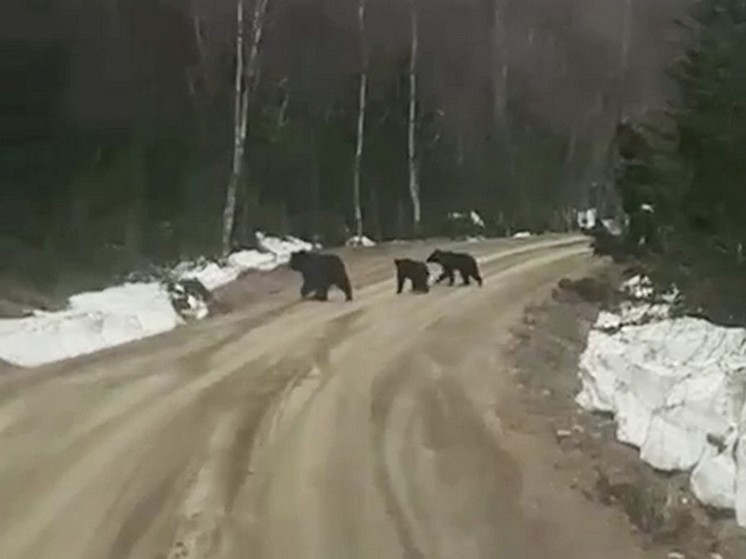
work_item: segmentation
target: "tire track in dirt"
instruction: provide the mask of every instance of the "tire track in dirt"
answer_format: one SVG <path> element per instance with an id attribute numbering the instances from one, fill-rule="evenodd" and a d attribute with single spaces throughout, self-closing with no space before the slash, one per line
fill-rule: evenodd
<path id="1" fill-rule="evenodd" d="M 297 302 L 295 290 L 260 308 L 210 320 L 130 348 L 80 360 L 80 370 L 71 362 L 30 372 L 32 379 L 0 379 L 0 498 L 14 508 L 0 507 L 0 556 L 4 559 L 81 559 L 115 557 L 244 557 L 247 544 L 261 556 L 276 557 L 268 540 L 272 534 L 287 539 L 292 530 L 275 530 L 279 517 L 270 518 L 303 494 L 311 496 L 295 513 L 300 520 L 290 522 L 312 545 L 299 556 L 349 559 L 344 549 L 369 548 L 381 558 L 402 547 L 385 512 L 378 512 L 382 498 L 372 470 L 375 454 L 370 435 L 371 387 L 377 375 L 397 366 L 382 355 L 402 356 L 420 350 L 442 320 L 437 308 L 454 304 L 462 315 L 476 313 L 500 291 L 500 287 L 435 289 L 428 298 L 395 296 L 393 283 L 387 279 L 358 287 L 356 300 L 349 304 L 320 305 Z M 531 273 L 532 261 L 582 249 L 584 242 L 565 238 L 498 245 L 468 245 L 480 258 L 488 282 L 500 282 L 499 269 L 518 268 L 517 274 Z M 330 468 L 328 489 L 337 491 L 337 505 L 312 486 L 300 487 L 297 496 L 276 494 L 278 479 L 304 479 L 325 460 Z M 360 277 L 390 278 L 392 250 L 381 257 L 360 258 L 367 263 Z M 337 553 L 313 555 L 314 551 L 334 549 L 336 538 L 345 539 Z M 307 437 L 309 423 L 315 423 L 317 441 Z M 307 511 L 322 512 L 315 520 Z"/>
<path id="2" fill-rule="evenodd" d="M 406 558 L 480 556 L 475 550 L 462 549 L 441 552 L 437 543 L 440 538 L 436 523 L 431 523 L 431 531 L 426 531 L 428 512 L 433 509 L 433 503 L 418 503 L 415 489 L 418 480 L 410 472 L 416 471 L 416 457 L 411 451 L 417 444 L 413 431 L 419 428 L 422 447 L 437 449 L 453 444 L 465 445 L 464 436 L 471 434 L 474 441 L 471 452 L 455 452 L 457 456 L 475 455 L 474 448 L 489 449 L 494 456 L 487 460 L 491 467 L 481 469 L 496 472 L 506 472 L 502 481 L 494 485 L 494 503 L 500 505 L 490 513 L 499 519 L 498 525 L 506 529 L 512 537 L 518 534 L 520 475 L 514 462 L 496 441 L 493 431 L 481 415 L 475 415 L 474 407 L 468 404 L 460 384 L 441 371 L 458 367 L 482 341 L 459 340 L 460 350 L 457 355 L 447 355 L 446 363 L 437 357 L 442 351 L 442 341 L 452 335 L 454 324 L 436 323 L 429 331 L 425 343 L 432 346 L 432 350 L 402 357 L 399 363 L 387 368 L 374 382 L 372 411 L 373 435 L 371 442 L 375 449 L 378 482 L 400 539 Z M 495 528 L 489 528 L 480 538 L 489 542 L 483 546 L 505 550 L 508 557 L 519 557 L 515 553 L 519 545 L 517 536 L 507 544 L 490 540 Z M 398 424 L 408 426 L 397 436 L 401 448 L 391 450 L 387 435 L 393 415 L 399 414 Z M 524 264 L 511 267 L 491 277 L 492 281 L 520 274 L 526 269 Z M 395 480 L 394 471 L 405 472 L 404 479 Z M 473 463 L 471 478 L 480 471 Z M 509 488 L 508 494 L 499 489 L 504 486 Z M 399 453 L 400 467 L 394 466 Z M 449 317 L 444 321 L 453 323 L 455 318 Z M 486 490 L 487 482 L 479 486 Z M 455 462 L 453 456 L 446 461 Z M 558 260 L 568 258 L 560 255 Z M 402 497 L 410 502 L 401 502 Z"/>
<path id="3" fill-rule="evenodd" d="M 369 307 L 367 311 L 369 327 L 355 339 L 346 339 L 343 347 L 338 350 L 335 368 L 340 369 L 343 363 L 355 364 L 354 380 L 351 373 L 339 370 L 332 375 L 333 385 L 327 390 L 321 390 L 313 400 L 316 410 L 311 409 L 303 417 L 302 425 L 313 423 L 314 415 L 321 413 L 330 419 L 314 419 L 317 423 L 333 425 L 333 418 L 342 411 L 334 411 L 335 394 L 345 394 L 348 399 L 352 393 L 364 393 L 377 373 L 386 371 L 388 367 L 387 356 L 405 353 L 410 350 L 407 340 L 414 332 L 440 320 L 440 316 L 427 305 L 423 304 L 424 298 L 412 298 L 405 302 L 391 303 L 380 308 Z M 308 441 L 318 441 L 318 446 L 323 446 L 324 437 L 321 431 L 311 431 L 306 427 L 301 427 L 299 432 L 291 433 L 287 446 L 300 445 L 304 449 L 298 448 L 286 452 L 293 455 L 295 463 L 291 466 L 276 465 L 284 472 L 279 474 L 280 482 L 275 483 L 275 493 L 265 496 L 265 500 L 278 502 L 298 492 L 304 496 L 295 499 L 296 505 L 308 511 L 307 517 L 327 518 L 323 508 L 331 505 L 320 502 L 308 492 L 309 484 L 318 483 L 308 479 L 304 482 L 298 481 L 304 477 L 303 471 L 335 470 L 335 464 L 316 463 L 320 454 L 330 454 L 338 456 L 365 455 L 364 451 L 359 449 L 354 452 L 344 445 L 336 451 L 332 448 L 322 451 L 308 447 Z M 278 535 L 268 547 L 264 547 L 261 556 L 272 557 L 286 556 L 302 549 L 305 557 L 325 556 L 318 550 L 325 547 L 324 541 L 334 537 L 323 533 L 329 529 L 321 527 L 321 532 L 311 536 L 301 544 L 293 545 L 294 538 L 282 538 Z M 517 265 L 513 262 L 524 262 L 523 266 L 518 265 L 515 273 L 519 275 L 536 265 L 529 263 L 535 259 L 540 260 L 536 255 L 525 255 L 518 257 L 514 254 L 502 259 L 500 264 L 489 264 L 485 267 L 496 282 L 502 279 L 499 274 L 494 276 L 492 268 L 502 266 L 511 270 Z M 473 304 L 478 305 L 481 298 L 474 298 L 474 294 L 479 292 L 466 289 L 445 290 L 437 295 L 440 301 L 433 303 L 431 299 L 428 304 L 438 306 L 466 298 L 472 298 Z M 350 556 L 352 549 L 344 546 L 359 545 L 354 536 L 354 529 L 348 528 L 340 530 L 346 542 L 335 540 L 341 548 L 334 557 Z M 371 365 L 355 360 L 353 356 L 357 347 L 366 346 L 367 352 L 376 355 L 375 363 Z M 567 259 L 568 254 L 557 251 L 555 246 L 536 251 L 545 255 L 544 264 L 553 260 Z M 335 480 L 344 479 L 348 472 L 356 468 L 363 472 L 366 466 L 362 464 L 349 464 L 341 471 L 335 471 L 333 475 Z M 349 416 L 336 422 L 355 424 L 359 432 L 359 437 L 365 437 L 368 418 L 355 423 Z M 380 321 L 385 315 L 394 314 L 408 317 L 403 326 L 398 329 L 394 323 Z M 349 494 L 346 499 L 343 495 L 334 499 L 333 507 L 338 508 L 353 495 Z M 354 404 L 356 410 L 365 409 L 366 396 L 363 394 L 360 400 Z M 417 546 L 409 545 L 405 557 L 417 556 Z M 408 532 L 404 522 L 399 522 L 400 533 Z M 353 511 L 349 511 L 341 517 L 354 519 L 355 515 Z M 291 518 L 282 518 L 284 513 L 278 512 L 284 523 L 291 522 Z M 323 409 L 328 406 L 332 407 L 325 412 L 319 411 L 319 406 Z M 499 284 L 493 284 L 492 290 L 499 290 Z M 279 456 L 274 461 L 287 463 Z M 391 556 L 383 553 L 378 549 L 379 556 Z M 365 496 L 359 495 L 355 498 L 366 500 Z M 297 481 L 289 481 L 294 477 L 301 476 Z M 388 496 L 390 510 L 393 500 Z M 412 338 L 412 345 L 416 344 L 417 338 Z M 350 447 L 357 448 L 356 444 L 351 442 Z M 338 487 L 343 483 L 335 481 Z M 311 459 L 309 464 L 304 456 Z M 459 311 L 469 312 L 468 308 Z M 581 252 L 585 249 L 575 249 Z M 367 409 L 372 409 L 369 403 Z M 374 500 L 379 497 L 369 497 Z M 282 494 L 286 491 L 289 496 Z"/>

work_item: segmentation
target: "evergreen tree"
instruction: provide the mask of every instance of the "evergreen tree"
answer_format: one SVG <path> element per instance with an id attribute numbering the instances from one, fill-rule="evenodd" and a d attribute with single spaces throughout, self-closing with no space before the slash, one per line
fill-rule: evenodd
<path id="1" fill-rule="evenodd" d="M 624 123 L 617 131 L 617 150 L 621 160 L 617 170 L 617 185 L 629 222 L 626 241 L 637 249 L 642 239 L 656 245 L 656 233 L 660 234 L 662 251 L 649 262 L 660 279 L 677 283 L 689 305 L 716 322 L 737 325 L 746 323 L 746 263 L 743 256 L 743 246 L 746 241 L 746 156 L 746 0 L 699 0 L 686 20 L 680 22 L 687 35 L 687 49 L 670 71 L 679 92 L 663 120 L 654 124 Z M 655 209 L 654 215 L 641 211 L 648 204 Z"/>

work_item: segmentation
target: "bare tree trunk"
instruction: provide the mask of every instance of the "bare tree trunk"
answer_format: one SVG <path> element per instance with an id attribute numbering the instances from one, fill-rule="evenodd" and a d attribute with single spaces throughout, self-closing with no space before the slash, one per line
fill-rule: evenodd
<path id="1" fill-rule="evenodd" d="M 247 63 L 244 63 L 244 13 L 243 0 L 237 0 L 236 20 L 237 24 L 236 49 L 235 103 L 234 118 L 234 145 L 231 174 L 227 189 L 223 217 L 222 251 L 225 256 L 230 250 L 231 238 L 235 220 L 237 191 L 243 171 L 245 147 L 248 125 L 249 102 L 258 71 L 259 49 L 262 38 L 266 12 L 269 0 L 256 0 L 253 17 L 251 32 L 251 47 Z"/>
<path id="2" fill-rule="evenodd" d="M 414 0 L 410 0 L 411 46 L 410 56 L 409 79 L 410 90 L 409 101 L 408 132 L 409 189 L 412 205 L 413 231 L 415 235 L 420 234 L 421 212 L 420 189 L 416 156 L 416 145 L 415 140 L 417 109 L 416 105 L 417 85 L 416 71 L 418 52 L 418 18 L 416 6 Z"/>
<path id="3" fill-rule="evenodd" d="M 365 117 L 366 107 L 368 61 L 367 48 L 365 34 L 365 0 L 359 0 L 358 7 L 358 19 L 360 40 L 361 58 L 361 71 L 359 89 L 359 98 L 357 128 L 357 141 L 354 166 L 353 189 L 356 235 L 358 238 L 362 237 L 363 231 L 363 220 L 362 216 L 360 187 L 361 179 L 361 166 L 364 142 Z"/>

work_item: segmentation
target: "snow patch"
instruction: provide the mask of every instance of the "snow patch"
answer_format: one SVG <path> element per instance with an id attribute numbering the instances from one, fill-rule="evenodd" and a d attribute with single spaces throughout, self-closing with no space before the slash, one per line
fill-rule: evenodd
<path id="1" fill-rule="evenodd" d="M 577 224 L 580 229 L 592 229 L 596 224 L 598 217 L 598 213 L 596 208 L 588 208 L 588 209 L 576 211 L 576 220 Z"/>
<path id="2" fill-rule="evenodd" d="M 527 238 L 528 238 L 532 237 L 532 233 L 528 231 L 519 231 L 521 232 L 516 232 L 512 237 L 516 239 Z"/>
<path id="3" fill-rule="evenodd" d="M 256 234 L 257 243 L 260 249 L 273 255 L 278 266 L 281 263 L 285 263 L 289 261 L 291 253 L 301 250 L 312 250 L 318 246 L 291 236 L 280 238 L 268 236 L 258 231 Z M 265 265 L 263 269 L 270 269 L 274 267 Z"/>
<path id="4" fill-rule="evenodd" d="M 472 224 L 478 227 L 483 228 L 485 227 L 485 223 L 481 216 L 475 211 L 473 210 L 469 212 L 469 217 Z"/>
<path id="5" fill-rule="evenodd" d="M 447 217 L 449 221 L 463 221 L 467 222 L 476 227 L 481 229 L 485 228 L 485 223 L 483 219 L 479 213 L 474 210 L 470 210 L 469 212 L 450 212 Z"/>
<path id="6" fill-rule="evenodd" d="M 354 236 L 346 241 L 346 246 L 351 247 L 372 247 L 377 246 L 375 242 L 366 236 Z"/>
<path id="7" fill-rule="evenodd" d="M 581 357 L 579 371 L 582 387 L 575 401 L 586 410 L 613 413 L 616 419 L 618 440 L 639 448 L 641 459 L 657 469 L 665 471 L 691 471 L 691 487 L 698 499 L 707 505 L 727 509 L 736 509 L 739 523 L 746 526 L 746 405 L 746 329 L 720 327 L 699 318 L 671 316 L 671 308 L 678 295 L 674 290 L 651 303 L 653 289 L 649 279 L 637 276 L 625 283 L 624 290 L 635 300 L 624 305 L 615 313 L 601 312 L 588 338 L 587 348 Z"/>
<path id="8" fill-rule="evenodd" d="M 613 236 L 618 237 L 623 234 L 623 225 L 618 219 L 602 219 L 601 223 L 606 230 Z"/>
<path id="9" fill-rule="evenodd" d="M 287 262 L 293 251 L 314 249 L 312 244 L 292 237 L 278 238 L 257 233 L 258 250 L 244 250 L 233 253 L 222 263 L 204 260 L 179 264 L 165 274 L 175 285 L 169 286 L 159 281 L 129 282 L 98 291 L 83 293 L 71 297 L 67 308 L 58 312 L 35 312 L 33 316 L 19 319 L 0 319 L 0 358 L 18 366 L 32 367 L 94 352 L 169 331 L 185 322 L 174 307 L 176 297 L 181 306 L 183 315 L 194 319 L 204 318 L 208 313 L 205 301 L 186 291 L 180 282 L 196 278 L 210 291 L 233 281 L 243 272 L 250 269 L 269 270 Z"/>

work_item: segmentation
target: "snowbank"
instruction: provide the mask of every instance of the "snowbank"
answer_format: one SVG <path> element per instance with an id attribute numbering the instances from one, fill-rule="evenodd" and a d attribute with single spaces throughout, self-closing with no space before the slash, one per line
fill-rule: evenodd
<path id="1" fill-rule="evenodd" d="M 261 250 L 272 254 L 275 259 L 275 265 L 267 267 L 265 264 L 263 269 L 270 269 L 281 263 L 286 263 L 289 259 L 292 252 L 303 250 L 311 250 L 315 248 L 320 248 L 320 245 L 314 245 L 310 243 L 294 237 L 288 236 L 281 239 L 275 237 L 267 236 L 260 232 L 256 232 L 257 243 Z"/>
<path id="2" fill-rule="evenodd" d="M 84 293 L 71 297 L 67 310 L 51 313 L 37 312 L 34 316 L 21 319 L 0 320 L 0 358 L 19 366 L 35 366 L 75 356 L 89 353 L 170 330 L 180 324 L 181 320 L 172 307 L 167 292 L 157 283 L 130 283 L 95 292 Z"/>
<path id="3" fill-rule="evenodd" d="M 746 329 L 720 327 L 701 319 L 688 317 L 674 318 L 670 315 L 671 305 L 677 294 L 670 294 L 651 304 L 640 301 L 625 304 L 617 313 L 602 312 L 588 338 L 588 345 L 580 360 L 581 389 L 576 401 L 583 409 L 612 413 L 617 420 L 617 439 L 640 449 L 640 458 L 657 469 L 667 471 L 691 471 L 691 487 L 698 499 L 707 505 L 727 509 L 736 509 L 740 525 L 746 525 L 746 408 Z M 649 299 L 653 293 L 649 281 L 636 277 L 624 286 L 633 297 Z"/>
<path id="4" fill-rule="evenodd" d="M 245 250 L 230 255 L 223 264 L 212 261 L 201 261 L 194 263 L 183 263 L 175 267 L 171 274 L 178 279 L 186 279 L 191 278 L 199 280 L 206 288 L 212 291 L 235 280 L 244 271 L 250 269 L 270 269 L 280 263 L 277 257 L 271 253 L 260 252 L 256 250 Z"/>
<path id="5" fill-rule="evenodd" d="M 191 278 L 200 280 L 209 290 L 214 290 L 234 280 L 243 272 L 250 269 L 263 270 L 270 270 L 288 261 L 292 252 L 300 250 L 311 250 L 316 247 L 312 244 L 293 237 L 278 238 L 267 236 L 258 231 L 256 238 L 260 250 L 245 250 L 236 252 L 230 255 L 224 263 L 219 264 L 215 262 L 205 261 L 194 263 L 182 263 L 173 270 L 174 276 L 180 279 Z"/>
<path id="6" fill-rule="evenodd" d="M 521 232 L 516 232 L 512 237 L 516 239 L 528 238 L 532 237 L 532 233 L 528 231 L 519 231 Z"/>
<path id="7" fill-rule="evenodd" d="M 21 366 L 36 366 L 101 350 L 168 331 L 184 322 L 174 309 L 166 287 L 159 281 L 142 282 L 131 282 L 98 291 L 79 294 L 70 298 L 69 305 L 65 310 L 53 313 L 39 312 L 28 318 L 0 320 L 0 359 Z M 239 251 L 229 256 L 224 264 L 213 262 L 181 263 L 168 274 L 177 279 L 199 279 L 208 290 L 213 290 L 236 279 L 241 272 L 250 269 L 268 270 L 286 262 L 293 251 L 314 248 L 311 244 L 292 238 L 279 239 L 258 233 L 257 238 L 260 250 Z M 199 312 L 196 317 L 202 318 L 206 313 Z"/>

